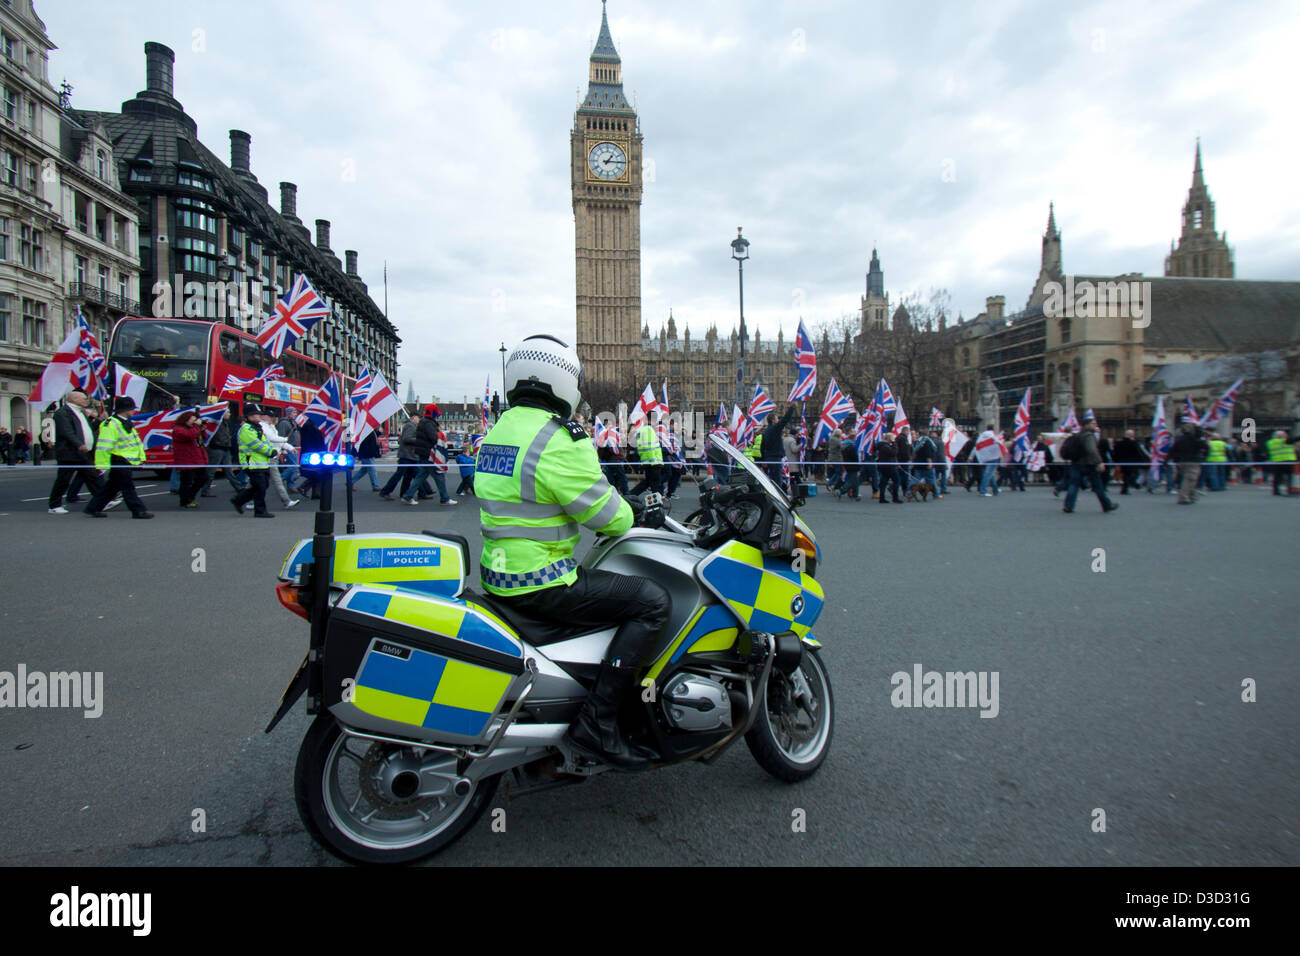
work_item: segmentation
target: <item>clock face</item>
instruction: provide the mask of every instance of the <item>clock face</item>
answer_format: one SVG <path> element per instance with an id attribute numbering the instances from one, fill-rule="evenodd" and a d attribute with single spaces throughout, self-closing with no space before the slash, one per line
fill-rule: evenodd
<path id="1" fill-rule="evenodd" d="M 622 178 L 626 170 L 627 162 L 626 156 L 622 148 L 616 144 L 608 142 L 598 144 L 591 149 L 589 156 L 589 167 L 593 175 L 604 180 L 616 180 Z"/>

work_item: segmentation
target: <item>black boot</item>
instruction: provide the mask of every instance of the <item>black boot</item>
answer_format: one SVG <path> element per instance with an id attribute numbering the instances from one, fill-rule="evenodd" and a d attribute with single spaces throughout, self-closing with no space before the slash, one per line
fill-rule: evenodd
<path id="1" fill-rule="evenodd" d="M 597 680 L 580 713 L 566 735 L 566 741 L 576 749 L 622 769 L 644 769 L 650 762 L 644 752 L 631 750 L 619 731 L 617 721 L 619 705 L 635 679 L 635 669 L 616 666 L 607 661 L 602 663 Z"/>

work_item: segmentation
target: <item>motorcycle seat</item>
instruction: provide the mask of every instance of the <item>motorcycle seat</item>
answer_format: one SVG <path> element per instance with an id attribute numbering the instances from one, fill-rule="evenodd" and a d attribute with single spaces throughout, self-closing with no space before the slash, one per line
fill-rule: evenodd
<path id="1" fill-rule="evenodd" d="M 522 612 L 510 603 L 487 594 L 466 589 L 461 597 L 491 611 L 504 621 L 529 643 L 539 647 L 607 629 L 615 623 L 594 626 L 588 625 L 578 625 L 550 619 L 537 618 Z"/>

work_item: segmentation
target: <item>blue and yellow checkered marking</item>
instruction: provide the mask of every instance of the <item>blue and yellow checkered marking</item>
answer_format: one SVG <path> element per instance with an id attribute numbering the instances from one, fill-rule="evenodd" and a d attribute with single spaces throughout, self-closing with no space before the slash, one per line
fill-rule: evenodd
<path id="1" fill-rule="evenodd" d="M 705 582 L 751 629 L 772 633 L 791 631 L 801 636 L 807 633 L 819 615 L 824 602 L 824 593 L 817 581 L 804 572 L 795 572 L 789 559 L 782 556 L 764 556 L 756 549 L 740 542 L 729 542 L 703 563 L 699 573 Z M 802 597 L 802 607 L 796 611 L 796 598 Z"/>
<path id="2" fill-rule="evenodd" d="M 404 659 L 376 650 L 375 645 L 381 643 L 392 645 L 391 641 L 376 639 L 368 651 L 357 676 L 352 701 L 360 710 L 379 718 L 420 726 L 427 729 L 468 736 L 481 736 L 500 706 L 511 681 L 510 675 L 410 647 L 409 657 Z"/>
<path id="3" fill-rule="evenodd" d="M 339 602 L 338 607 L 380 617 L 462 641 L 468 644 L 523 659 L 523 644 L 510 635 L 508 627 L 488 611 L 462 599 L 413 594 L 404 586 L 368 586 L 354 588 Z"/>

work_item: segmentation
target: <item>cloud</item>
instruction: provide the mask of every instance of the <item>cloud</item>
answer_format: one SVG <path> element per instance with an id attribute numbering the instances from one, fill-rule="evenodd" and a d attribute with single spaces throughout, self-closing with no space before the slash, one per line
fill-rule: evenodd
<path id="1" fill-rule="evenodd" d="M 745 272 L 746 321 L 766 337 L 792 333 L 801 314 L 811 325 L 856 310 L 873 244 L 878 246 L 891 299 L 944 286 L 967 317 L 998 293 L 1020 308 L 1038 272 L 1039 240 L 1054 199 L 1067 270 L 1160 273 L 1190 184 L 1194 137 L 1201 135 L 1207 179 L 1243 278 L 1298 278 L 1300 227 L 1279 195 L 1290 181 L 1289 159 L 1300 147 L 1288 82 L 1300 23 L 1285 2 L 1239 5 L 1097 2 L 1065 8 L 1007 0 L 978 5 L 714 4 L 613 0 L 608 11 L 629 95 L 635 95 L 654 179 L 645 186 L 641 225 L 643 318 L 656 331 L 672 307 L 679 324 L 729 331 L 736 321 L 736 265 L 727 246 L 740 224 L 753 244 Z M 489 8 L 411 0 L 373 5 L 277 0 L 259 6 L 255 40 L 245 17 L 218 15 L 207 4 L 139 0 L 128 19 L 104 5 L 49 4 L 40 12 L 56 45 L 49 75 L 71 80 L 77 107 L 111 110 L 143 87 L 143 42 L 157 39 L 177 51 L 176 90 L 209 147 L 224 157 L 231 126 L 253 134 L 252 167 L 275 201 L 280 179 L 298 183 L 300 217 L 331 219 L 335 250 L 359 249 L 361 272 L 382 305 L 382 263 L 389 263 L 389 313 L 402 332 L 401 377 L 446 400 L 479 393 L 485 375 L 501 376 L 498 346 L 541 328 L 573 336 L 575 286 L 568 136 L 599 23 L 597 4 L 505 2 Z M 194 29 L 203 29 L 204 51 L 194 50 Z"/>

